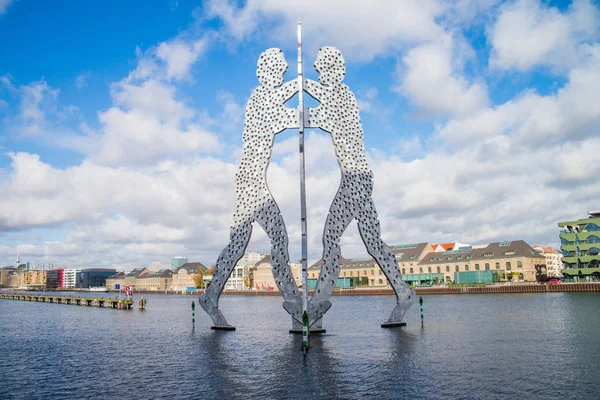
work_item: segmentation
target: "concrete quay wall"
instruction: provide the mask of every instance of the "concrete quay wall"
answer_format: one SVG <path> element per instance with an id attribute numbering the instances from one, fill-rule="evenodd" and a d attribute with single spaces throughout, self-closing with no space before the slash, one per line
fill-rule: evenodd
<path id="1" fill-rule="evenodd" d="M 524 284 L 502 285 L 474 286 L 432 287 L 418 287 L 414 289 L 417 295 L 469 294 L 520 293 L 540 293 L 563 292 L 600 292 L 600 283 L 564 283 L 555 285 L 545 284 Z M 352 289 L 337 289 L 333 292 L 332 296 L 355 296 L 378 295 L 394 295 L 393 289 L 384 288 L 380 289 L 358 288 Z M 279 292 L 275 291 L 249 290 L 225 290 L 222 295 L 253 296 L 280 296 Z M 135 294 L 176 294 L 199 295 L 203 293 L 203 290 L 189 291 L 184 292 L 176 291 L 133 290 Z M 313 290 L 309 290 L 309 295 L 312 295 Z"/>
<path id="2" fill-rule="evenodd" d="M 418 287 L 414 289 L 417 295 L 469 294 L 520 293 L 537 293 L 560 292 L 600 292 L 600 283 L 568 283 L 555 285 L 547 284 L 528 284 L 506 285 L 492 285 L 476 287 L 460 286 L 462 287 Z M 394 295 L 393 289 L 377 289 L 355 288 L 353 289 L 337 289 L 333 292 L 332 296 L 354 296 L 377 295 Z M 224 291 L 223 294 L 234 295 L 280 296 L 278 292 L 268 291 Z M 312 289 L 308 294 L 312 296 Z"/>

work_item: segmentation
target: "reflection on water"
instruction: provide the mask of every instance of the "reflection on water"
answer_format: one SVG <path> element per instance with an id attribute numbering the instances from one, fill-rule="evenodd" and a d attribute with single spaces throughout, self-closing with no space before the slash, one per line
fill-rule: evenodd
<path id="1" fill-rule="evenodd" d="M 362 398 L 537 398 L 596 398 L 600 385 L 594 375 L 600 368 L 597 334 L 600 330 L 600 295 L 592 293 L 554 293 L 542 294 L 425 296 L 425 326 L 421 329 L 419 307 L 413 307 L 407 315 L 407 327 L 399 329 L 380 329 L 394 303 L 392 296 L 336 297 L 325 319 L 327 334 L 312 337 L 310 352 L 305 359 L 300 350 L 301 336 L 288 334 L 290 320 L 277 297 L 222 296 L 222 308 L 229 321 L 237 326 L 237 332 L 210 331 L 210 318 L 197 310 L 196 330 L 192 331 L 190 302 L 197 299 L 187 296 L 149 295 L 147 311 L 124 311 L 4 300 L 0 300 L 0 355 L 0 399 L 65 398 L 81 399 L 124 398 L 218 399 L 253 398 L 333 399 Z"/>

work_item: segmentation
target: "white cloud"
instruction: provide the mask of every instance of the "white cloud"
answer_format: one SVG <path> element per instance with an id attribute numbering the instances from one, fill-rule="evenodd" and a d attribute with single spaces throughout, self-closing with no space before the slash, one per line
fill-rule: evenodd
<path id="1" fill-rule="evenodd" d="M 587 0 L 575 0 L 568 10 L 561 12 L 557 9 L 546 5 L 537 0 L 522 0 L 502 6 L 496 23 L 489 29 L 489 36 L 493 47 L 493 51 L 490 62 L 491 66 L 498 69 L 505 69 L 528 70 L 537 66 L 548 66 L 561 73 L 578 64 L 584 54 L 587 43 L 597 39 L 600 29 L 598 22 L 600 18 L 599 8 Z"/>
<path id="2" fill-rule="evenodd" d="M 42 134 L 47 123 L 46 118 L 48 112 L 57 112 L 54 103 L 58 96 L 60 90 L 51 88 L 44 79 L 19 87 L 21 99 L 19 119 L 21 123 L 21 131 L 27 135 L 37 135 Z"/>
<path id="3" fill-rule="evenodd" d="M 340 0 L 324 2 L 319 0 L 296 1 L 260 0 L 249 0 L 241 9 L 228 0 L 210 0 L 206 6 L 208 17 L 219 17 L 224 23 L 228 34 L 240 41 L 247 38 L 257 31 L 282 36 L 293 43 L 295 35 L 295 25 L 299 20 L 303 21 L 305 39 L 311 47 L 333 44 L 340 48 L 347 58 L 370 60 L 376 55 L 395 49 L 401 48 L 405 44 L 433 40 L 444 31 L 435 21 L 447 7 L 442 1 L 428 0 L 411 0 L 400 3 L 391 3 L 386 0 L 372 0 L 367 4 L 361 0 Z"/>
<path id="4" fill-rule="evenodd" d="M 204 152 L 215 152 L 222 148 L 216 135 L 207 129 L 208 123 L 200 124 L 197 113 L 188 104 L 188 100 L 180 96 L 175 80 L 191 79 L 190 68 L 206 46 L 205 40 L 187 41 L 181 38 L 177 38 L 168 42 L 164 42 L 144 53 L 137 48 L 138 61 L 135 69 L 130 72 L 126 78 L 111 85 L 111 96 L 114 106 L 97 114 L 102 126 L 98 137 L 93 139 L 99 141 L 99 149 L 89 155 L 94 161 L 108 165 L 151 165 L 172 157 L 179 158 L 191 153 Z"/>
<path id="5" fill-rule="evenodd" d="M 206 47 L 206 41 L 202 39 L 192 42 L 188 42 L 178 39 L 168 42 L 163 42 L 158 45 L 156 49 L 156 54 L 157 58 L 166 64 L 166 74 L 168 79 L 183 79 L 189 77 L 189 72 L 192 66 L 203 52 Z"/>
<path id="6" fill-rule="evenodd" d="M 587 57 L 579 65 L 569 72 L 567 84 L 555 94 L 543 96 L 529 90 L 501 105 L 482 109 L 462 118 L 454 119 L 440 129 L 439 136 L 450 144 L 462 145 L 476 139 L 485 140 L 502 135 L 511 135 L 522 144 L 540 146 L 561 141 L 575 141 L 595 135 L 600 124 L 600 103 L 598 95 L 600 88 L 600 46 L 588 47 Z"/>
<path id="7" fill-rule="evenodd" d="M 75 84 L 78 89 L 81 89 L 88 85 L 88 80 L 91 76 L 91 72 L 87 71 L 83 72 L 76 77 Z"/>
<path id="8" fill-rule="evenodd" d="M 416 105 L 426 112 L 434 114 L 452 114 L 465 115 L 487 106 L 488 100 L 486 84 L 477 82 L 473 83 L 468 82 L 461 74 L 460 68 L 461 64 L 460 57 L 454 54 L 454 41 L 451 36 L 446 36 L 442 41 L 429 43 L 415 47 L 406 53 L 402 60 L 404 65 L 400 72 L 400 85 L 395 89 L 406 96 Z"/>
<path id="9" fill-rule="evenodd" d="M 9 6 L 12 4 L 13 0 L 0 0 L 0 15 L 5 14 Z"/>

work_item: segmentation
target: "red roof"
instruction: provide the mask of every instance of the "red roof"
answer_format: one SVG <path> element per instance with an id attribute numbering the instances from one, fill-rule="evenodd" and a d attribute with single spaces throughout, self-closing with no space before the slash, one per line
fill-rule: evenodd
<path id="1" fill-rule="evenodd" d="M 438 247 L 436 246 L 441 246 L 445 251 L 449 251 L 453 249 L 455 244 L 456 243 L 446 243 L 442 244 L 432 244 L 432 246 L 434 249 Z"/>

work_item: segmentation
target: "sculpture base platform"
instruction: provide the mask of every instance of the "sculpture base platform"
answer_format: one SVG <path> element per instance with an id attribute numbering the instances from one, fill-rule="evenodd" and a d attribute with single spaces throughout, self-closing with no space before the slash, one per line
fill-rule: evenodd
<path id="1" fill-rule="evenodd" d="M 233 326 L 211 326 L 211 329 L 214 330 L 235 331 L 237 329 Z"/>
<path id="2" fill-rule="evenodd" d="M 309 329 L 309 334 L 321 334 L 326 333 L 326 329 L 320 328 L 316 329 Z M 302 334 L 304 330 L 300 329 L 291 329 L 290 328 L 289 333 L 296 334 Z"/>
<path id="3" fill-rule="evenodd" d="M 401 327 L 406 326 L 406 323 L 404 322 L 386 322 L 380 325 L 383 328 L 388 328 Z"/>

